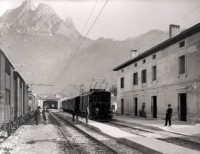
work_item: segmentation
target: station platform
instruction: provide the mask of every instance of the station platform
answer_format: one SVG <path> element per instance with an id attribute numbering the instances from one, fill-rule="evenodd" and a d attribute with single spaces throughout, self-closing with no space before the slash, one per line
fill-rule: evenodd
<path id="1" fill-rule="evenodd" d="M 32 120 L 25 125 L 20 127 L 13 135 L 8 138 L 2 143 L 0 145 L 0 153 L 6 153 L 18 154 L 18 153 L 22 154 L 31 153 L 29 154 L 39 153 L 37 154 L 44 153 L 64 153 L 63 146 L 64 148 L 63 142 L 65 141 L 62 135 L 51 122 L 47 120 L 48 125 L 44 125 L 42 121 L 37 125 L 34 124 L 36 123 Z M 200 154 L 200 151 L 195 150 L 180 146 L 157 139 L 156 137 L 151 135 L 143 136 L 126 132 L 118 128 L 108 125 L 108 123 L 101 123 L 90 120 L 87 124 L 85 118 L 80 118 L 73 124 L 81 123 L 90 128 L 98 131 L 108 136 L 113 138 L 122 143 L 130 146 L 137 150 L 142 152 L 145 154 L 153 154 L 157 153 L 170 154 Z M 129 124 L 132 124 L 137 127 L 142 127 L 157 130 L 158 128 L 160 132 L 176 132 L 178 137 L 180 133 L 188 135 L 192 135 L 199 134 L 200 129 L 199 128 L 199 124 L 193 125 L 182 123 L 177 123 L 173 122 L 171 127 L 163 127 L 164 120 L 156 120 L 148 119 L 136 118 L 125 116 L 114 116 L 113 120 L 121 123 L 125 122 Z M 66 116 L 72 117 L 72 115 L 65 113 Z M 55 110 L 54 112 L 59 112 L 59 110 Z"/>
<path id="2" fill-rule="evenodd" d="M 165 120 L 157 119 L 153 119 L 143 118 L 128 116 L 119 116 L 115 115 L 113 119 L 114 120 L 121 122 L 124 122 L 129 123 L 135 125 L 139 127 L 144 127 L 149 129 L 158 130 L 162 130 L 178 134 L 182 135 L 195 136 L 199 136 L 200 138 L 200 124 L 190 124 L 186 122 L 178 121 L 172 121 L 172 125 L 170 127 L 168 126 L 164 126 L 165 122 Z"/>
<path id="3" fill-rule="evenodd" d="M 200 151 L 195 150 L 173 144 L 160 140 L 156 139 L 155 137 L 149 136 L 142 136 L 129 133 L 125 132 L 118 128 L 108 125 L 105 123 L 100 123 L 95 121 L 89 120 L 88 124 L 84 118 L 79 118 L 78 121 L 93 129 L 98 131 L 108 136 L 116 139 L 120 142 L 124 143 L 144 153 L 153 154 L 153 153 L 174 154 L 200 154 Z M 193 135 L 200 133 L 200 125 L 190 125 L 186 123 L 182 123 L 178 122 L 177 124 L 175 123 L 170 127 L 163 126 L 164 122 L 164 120 L 157 120 L 139 119 L 141 118 L 134 119 L 133 117 L 123 116 L 116 116 L 112 119 L 114 120 L 123 122 L 132 123 L 138 126 L 144 126 L 147 128 L 156 129 L 165 131 L 174 132 L 178 134 Z M 71 116 L 70 113 L 69 116 Z"/>

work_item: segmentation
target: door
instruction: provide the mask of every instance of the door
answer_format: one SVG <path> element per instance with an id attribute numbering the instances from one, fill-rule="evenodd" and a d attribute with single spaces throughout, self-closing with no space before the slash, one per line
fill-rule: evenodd
<path id="1" fill-rule="evenodd" d="M 157 118 L 157 96 L 152 96 L 152 116 L 153 118 Z"/>
<path id="2" fill-rule="evenodd" d="M 179 94 L 179 119 L 182 121 L 187 121 L 187 108 L 186 99 L 187 101 L 186 97 L 186 93 L 183 93 Z"/>
<path id="3" fill-rule="evenodd" d="M 138 108 L 138 103 L 137 98 L 134 98 L 134 109 L 133 109 L 135 117 L 136 116 L 138 116 L 138 112 L 137 114 Z"/>
<path id="4" fill-rule="evenodd" d="M 124 99 L 121 99 L 121 113 L 123 116 L 124 112 Z"/>

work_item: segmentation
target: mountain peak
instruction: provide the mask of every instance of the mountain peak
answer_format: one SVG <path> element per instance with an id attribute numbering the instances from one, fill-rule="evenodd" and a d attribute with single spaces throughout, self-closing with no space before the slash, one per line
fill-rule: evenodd
<path id="1" fill-rule="evenodd" d="M 26 9 L 29 10 L 34 10 L 35 8 L 34 4 L 33 6 L 33 1 L 31 0 L 27 0 L 22 3 L 21 7 Z"/>
<path id="2" fill-rule="evenodd" d="M 65 22 L 65 26 L 68 28 L 75 28 L 71 18 L 67 17 L 69 18 L 66 18 Z"/>
<path id="3" fill-rule="evenodd" d="M 37 11 L 44 14 L 56 14 L 52 7 L 51 6 L 46 4 L 42 4 L 40 3 L 37 8 L 36 11 Z"/>
<path id="4" fill-rule="evenodd" d="M 18 7 L 9 11 L 0 18 L 0 23 L 1 27 L 10 30 L 20 33 L 21 32 L 27 32 L 32 34 L 43 35 L 61 35 L 73 41 L 70 42 L 76 41 L 80 36 L 73 23 L 71 18 L 67 18 L 64 22 L 56 13 L 50 5 L 44 4 L 40 4 L 34 9 L 33 1 L 31 0 L 26 0 Z"/>
<path id="5" fill-rule="evenodd" d="M 72 23 L 72 19 L 68 17 L 67 17 L 65 21 L 65 23 L 73 24 Z"/>

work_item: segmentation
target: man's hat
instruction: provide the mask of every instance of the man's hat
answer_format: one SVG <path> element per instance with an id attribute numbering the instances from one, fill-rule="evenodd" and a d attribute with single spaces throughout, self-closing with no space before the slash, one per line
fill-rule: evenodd
<path id="1" fill-rule="evenodd" d="M 171 104 L 168 104 L 168 106 L 171 106 Z"/>

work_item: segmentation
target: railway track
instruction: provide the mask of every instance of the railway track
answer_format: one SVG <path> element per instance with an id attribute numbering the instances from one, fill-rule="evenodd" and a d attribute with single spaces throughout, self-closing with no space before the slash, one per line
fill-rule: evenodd
<path id="1" fill-rule="evenodd" d="M 195 150 L 196 150 L 200 151 L 200 139 L 196 137 L 187 135 L 184 135 L 176 133 L 171 132 L 168 134 L 175 134 L 173 135 L 178 137 L 172 137 L 172 135 L 168 135 L 167 133 L 161 133 L 165 131 L 156 131 L 144 129 L 137 128 L 126 125 L 113 122 L 110 122 L 106 124 L 117 127 L 122 130 L 130 133 L 145 137 L 153 137 L 166 142 L 178 145 Z"/>
<path id="2" fill-rule="evenodd" d="M 68 117 L 68 120 L 64 114 L 54 113 L 56 112 L 50 112 L 51 119 L 52 119 L 54 123 L 58 126 L 58 128 L 66 140 L 65 145 L 66 148 L 64 150 L 70 153 L 102 153 L 106 154 L 106 153 L 110 154 L 119 153 L 126 153 L 141 154 L 141 152 L 116 142 L 112 139 L 108 139 L 108 137 L 104 137 L 96 132 L 95 133 L 90 130 L 84 130 L 84 131 L 76 126 L 70 122 L 71 118 L 69 119 Z M 100 139 L 97 139 L 97 136 L 101 136 Z M 87 133 L 85 132 L 88 131 Z"/>
<path id="3" fill-rule="evenodd" d="M 153 134 L 155 133 L 149 130 L 142 129 L 129 126 L 126 125 L 113 122 L 110 122 L 106 124 L 108 124 L 108 125 L 116 127 L 124 131 L 134 134 L 145 137 L 148 135 Z"/>

